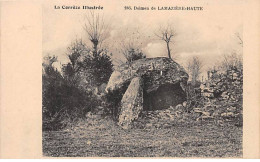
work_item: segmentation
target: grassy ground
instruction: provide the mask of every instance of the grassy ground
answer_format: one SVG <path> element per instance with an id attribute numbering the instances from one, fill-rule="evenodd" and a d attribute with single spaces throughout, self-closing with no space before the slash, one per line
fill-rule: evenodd
<path id="1" fill-rule="evenodd" d="M 186 125 L 182 123 L 163 129 L 153 128 L 123 130 L 117 126 L 110 119 L 86 119 L 73 128 L 61 131 L 55 131 L 43 132 L 43 156 L 64 157 L 242 157 L 242 128 L 234 126 L 232 123 L 227 123 L 221 126 L 218 126 L 210 122 L 190 124 Z"/>

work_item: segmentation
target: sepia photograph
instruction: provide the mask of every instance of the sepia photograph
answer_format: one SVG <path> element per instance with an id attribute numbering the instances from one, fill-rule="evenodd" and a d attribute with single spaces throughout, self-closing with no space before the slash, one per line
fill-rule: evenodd
<path id="1" fill-rule="evenodd" d="M 47 3 L 43 5 L 42 38 L 42 149 L 43 157 L 160 157 L 243 158 L 243 24 L 243 6 L 242 1 L 232 1 L 226 4 L 210 3 L 201 3 L 196 6 L 178 5 L 168 2 L 146 4 L 134 3 L 121 3 L 117 0 L 113 5 L 107 2 L 97 3 L 87 1 L 90 3 L 68 4 L 63 3 L 57 4 Z M 229 8 L 233 5 L 232 12 Z"/>

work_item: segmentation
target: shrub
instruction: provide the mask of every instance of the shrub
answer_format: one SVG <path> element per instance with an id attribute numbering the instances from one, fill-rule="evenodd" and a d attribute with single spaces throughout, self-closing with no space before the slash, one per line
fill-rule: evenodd
<path id="1" fill-rule="evenodd" d="M 126 49 L 123 53 L 128 63 L 132 62 L 133 61 L 141 59 L 146 58 L 146 56 L 141 50 L 133 48 L 129 48 L 131 49 Z"/>
<path id="2" fill-rule="evenodd" d="M 201 98 L 199 86 L 201 84 L 198 82 L 197 81 L 195 85 L 190 82 L 188 82 L 186 90 L 187 100 L 187 111 L 189 112 L 195 107 L 199 107 L 202 102 L 200 102 L 204 99 Z"/>
<path id="3" fill-rule="evenodd" d="M 95 55 L 91 55 L 91 53 L 85 56 L 82 62 L 82 72 L 83 72 L 86 79 L 90 84 L 96 87 L 97 86 L 99 86 L 104 83 L 107 83 L 113 71 L 113 66 L 111 58 L 108 54 L 106 50 L 101 50 Z"/>
<path id="4" fill-rule="evenodd" d="M 60 72 L 52 66 L 52 63 L 48 65 L 44 65 L 44 71 L 42 79 L 43 86 L 42 84 L 43 91 L 42 92 L 43 98 L 42 102 L 43 106 L 43 130 L 56 130 L 64 128 L 67 124 L 72 122 L 80 118 L 84 117 L 85 113 L 94 109 L 97 105 L 97 101 L 91 92 L 87 92 L 80 88 L 78 85 L 71 82 L 71 76 L 68 81 L 67 77 L 62 76 Z"/>
<path id="5" fill-rule="evenodd" d="M 110 57 L 108 54 L 107 50 L 92 50 L 88 48 L 81 40 L 77 40 L 68 47 L 68 52 L 67 54 L 69 61 L 67 64 L 62 65 L 61 71 L 59 71 L 53 67 L 53 63 L 57 61 L 57 57 L 51 57 L 49 56 L 45 57 L 43 65 L 43 93 L 43 130 L 57 130 L 63 128 L 70 123 L 72 123 L 77 120 L 84 117 L 87 112 L 90 111 L 94 112 L 95 109 L 102 104 L 102 103 L 95 94 L 92 93 L 95 88 L 108 81 L 113 70 L 113 65 Z"/>

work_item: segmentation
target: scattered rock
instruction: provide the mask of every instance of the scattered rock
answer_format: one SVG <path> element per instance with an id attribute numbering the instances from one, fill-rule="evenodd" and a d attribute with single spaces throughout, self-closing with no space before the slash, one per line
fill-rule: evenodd
<path id="1" fill-rule="evenodd" d="M 235 112 L 236 111 L 236 107 L 229 107 L 228 106 L 227 111 L 231 112 Z"/>
<path id="2" fill-rule="evenodd" d="M 221 116 L 224 117 L 234 117 L 236 115 L 232 112 L 224 112 L 226 113 L 221 113 Z"/>
<path id="3" fill-rule="evenodd" d="M 184 108 L 182 104 L 178 104 L 175 108 L 177 110 L 182 110 L 183 112 Z"/>
<path id="4" fill-rule="evenodd" d="M 184 101 L 182 105 L 183 105 L 184 108 L 188 107 L 187 106 L 187 101 Z"/>

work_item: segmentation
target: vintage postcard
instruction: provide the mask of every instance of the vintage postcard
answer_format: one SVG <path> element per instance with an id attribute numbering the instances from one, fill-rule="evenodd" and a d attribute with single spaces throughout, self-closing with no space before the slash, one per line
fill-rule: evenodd
<path id="1" fill-rule="evenodd" d="M 259 123 L 259 116 L 259 87 L 259 51 L 260 22 L 258 1 L 230 0 L 226 1 L 208 0 L 116 0 L 112 1 L 76 0 L 45 0 L 41 1 L 1 1 L 1 75 L 0 152 L 0 158 L 116 158 L 260 158 Z"/>

